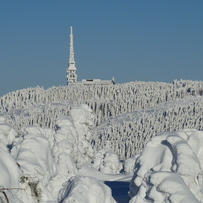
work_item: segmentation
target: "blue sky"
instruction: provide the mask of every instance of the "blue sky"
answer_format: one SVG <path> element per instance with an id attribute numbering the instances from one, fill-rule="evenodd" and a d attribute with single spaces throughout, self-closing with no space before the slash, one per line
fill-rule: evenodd
<path id="1" fill-rule="evenodd" d="M 156 81 L 171 82 L 175 79 L 203 80 L 203 0 L 197 0 L 89 0 L 0 0 L 0 96 L 8 92 L 24 88 L 39 86 L 46 88 L 53 86 L 66 85 L 66 69 L 68 65 L 69 47 L 69 28 L 73 25 L 75 57 L 78 79 L 91 78 L 110 79 L 114 76 L 117 83 L 121 83 L 133 81 Z"/>

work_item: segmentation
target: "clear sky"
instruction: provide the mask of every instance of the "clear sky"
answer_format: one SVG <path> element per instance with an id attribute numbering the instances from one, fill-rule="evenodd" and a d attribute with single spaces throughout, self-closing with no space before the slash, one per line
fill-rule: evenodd
<path id="1" fill-rule="evenodd" d="M 133 81 L 156 81 L 171 82 L 175 79 L 203 80 L 203 0 L 0 0 L 0 96 L 14 90 L 31 87 L 41 86 L 45 88 L 53 86 L 66 85 L 66 68 L 68 67 L 69 47 L 69 34 L 70 26 L 73 26 L 75 56 L 78 78 L 79 80 L 87 78 L 104 79 L 110 79 L 114 76 L 117 83 L 121 83 Z"/>

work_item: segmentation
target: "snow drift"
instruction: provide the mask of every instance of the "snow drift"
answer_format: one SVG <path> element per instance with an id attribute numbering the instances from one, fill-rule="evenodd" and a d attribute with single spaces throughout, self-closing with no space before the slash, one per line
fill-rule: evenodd
<path id="1" fill-rule="evenodd" d="M 202 202 L 203 198 L 203 159 L 203 132 L 193 129 L 187 129 L 175 132 L 164 133 L 152 138 L 147 144 L 140 156 L 136 160 L 134 177 L 131 181 L 130 188 L 131 203 L 151 202 L 164 203 L 170 202 L 173 203 L 187 203 L 191 202 L 195 203 Z"/>

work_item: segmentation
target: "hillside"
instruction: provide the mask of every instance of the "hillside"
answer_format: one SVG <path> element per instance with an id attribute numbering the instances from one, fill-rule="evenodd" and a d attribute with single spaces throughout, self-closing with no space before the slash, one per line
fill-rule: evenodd
<path id="1" fill-rule="evenodd" d="M 132 203 L 157 201 L 165 203 L 170 202 L 174 203 L 189 200 L 193 202 L 200 202 L 202 198 L 202 155 L 203 101 L 203 82 L 193 81 L 174 81 L 173 84 L 154 82 L 137 82 L 107 86 L 75 86 L 53 87 L 46 90 L 40 87 L 24 89 L 9 93 L 0 98 L 0 149 L 2 156 L 0 156 L 0 167 L 2 175 L 0 179 L 1 192 L 0 197 L 0 202 L 19 203 L 32 203 L 36 202 L 47 203 L 95 202 L 102 203 L 115 203 L 111 190 L 103 181 L 131 181 L 129 190 Z M 180 187 L 180 192 L 176 189 Z"/>
<path id="2" fill-rule="evenodd" d="M 129 83 L 106 86 L 69 86 L 53 87 L 45 90 L 40 87 L 24 89 L 9 93 L 0 98 L 1 107 L 0 112 L 16 130 L 20 133 L 22 127 L 37 124 L 42 127 L 46 127 L 54 129 L 56 119 L 63 115 L 67 115 L 70 109 L 79 105 L 85 103 L 92 109 L 96 116 L 94 120 L 95 125 L 94 134 L 91 142 L 95 150 L 101 149 L 105 146 L 107 141 L 110 141 L 112 147 L 120 157 L 120 159 L 125 159 L 140 152 L 146 142 L 153 136 L 160 132 L 177 130 L 184 128 L 193 128 L 202 129 L 202 102 L 203 82 L 199 81 L 186 81 L 182 80 L 171 83 L 151 82 L 140 82 L 138 81 Z"/>
<path id="3" fill-rule="evenodd" d="M 115 152 L 119 154 L 120 158 L 124 160 L 136 154 L 141 152 L 146 142 L 150 140 L 154 136 L 162 132 L 171 131 L 176 131 L 180 129 L 194 128 L 201 130 L 203 129 L 203 117 L 202 119 L 203 111 L 203 97 L 199 96 L 189 96 L 178 100 L 161 103 L 156 107 L 128 113 L 122 114 L 114 118 L 104 122 L 102 125 L 96 127 L 93 132 L 94 136 L 94 141 L 96 150 L 101 149 L 104 147 L 107 140 L 112 143 L 112 147 Z"/>

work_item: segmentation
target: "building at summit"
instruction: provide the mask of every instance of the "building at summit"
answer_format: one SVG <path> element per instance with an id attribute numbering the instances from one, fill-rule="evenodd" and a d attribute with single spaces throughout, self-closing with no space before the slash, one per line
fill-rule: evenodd
<path id="1" fill-rule="evenodd" d="M 67 70 L 66 70 L 68 74 L 67 75 L 67 85 L 100 85 L 110 85 L 115 84 L 114 79 L 113 77 L 112 80 L 108 80 L 94 79 L 82 79 L 82 81 L 77 81 L 77 77 L 78 77 L 76 73 L 77 69 L 76 67 L 76 63 L 74 57 L 74 52 L 73 35 L 73 29 L 71 25 L 70 30 L 70 50 L 68 66 Z"/>

